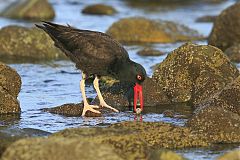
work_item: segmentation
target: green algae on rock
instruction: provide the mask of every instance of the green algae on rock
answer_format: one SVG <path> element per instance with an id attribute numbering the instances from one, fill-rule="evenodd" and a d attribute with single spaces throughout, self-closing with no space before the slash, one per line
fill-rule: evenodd
<path id="1" fill-rule="evenodd" d="M 160 87 L 164 89 L 165 93 L 171 101 L 176 102 L 189 102 L 193 104 L 198 104 L 210 97 L 225 87 L 229 83 L 231 83 L 234 79 L 238 77 L 239 73 L 238 69 L 233 65 L 221 50 L 215 47 L 208 45 L 197 45 L 190 43 L 186 43 L 169 54 L 163 62 L 159 64 L 153 75 L 153 79 L 158 83 Z"/>
<path id="2" fill-rule="evenodd" d="M 178 126 L 162 122 L 120 122 L 112 125 L 106 128 L 77 128 L 67 129 L 53 134 L 46 138 L 35 138 L 19 140 L 8 147 L 6 151 L 3 153 L 2 160 L 10 160 L 19 157 L 19 159 L 33 159 L 34 156 L 40 157 L 47 160 L 56 158 L 61 160 L 63 158 L 73 159 L 76 157 L 83 157 L 87 159 L 93 159 L 93 155 L 99 159 L 104 155 L 104 160 L 107 157 L 111 157 L 111 159 L 127 159 L 131 160 L 138 159 L 149 159 L 149 157 L 164 157 L 168 155 L 174 155 L 167 152 L 157 152 L 161 148 L 173 149 L 178 148 L 200 147 L 209 146 L 211 143 L 220 142 L 213 139 L 217 137 L 208 136 L 208 134 L 203 132 L 190 129 L 192 128 Z M 226 139 L 222 136 L 217 138 L 226 140 L 221 142 L 228 143 L 234 139 Z M 232 138 L 236 138 L 234 142 L 240 142 L 240 137 L 229 137 Z M 174 154 L 175 159 L 182 158 Z M 50 152 L 54 152 L 54 157 L 50 153 Z"/>
<path id="3" fill-rule="evenodd" d="M 86 7 L 82 10 L 82 13 L 88 14 L 99 15 L 112 15 L 116 13 L 117 13 L 116 9 L 115 9 L 111 6 L 106 5 L 102 4 L 92 4 L 94 5 L 90 5 Z"/>
<path id="4" fill-rule="evenodd" d="M 209 37 L 208 43 L 221 49 L 224 51 L 231 46 L 236 43 L 240 43 L 240 20 L 239 22 L 240 16 L 240 2 L 238 2 L 221 12 L 221 14 L 217 17 L 212 30 Z"/>
<path id="5" fill-rule="evenodd" d="M 17 72 L 15 70 L 8 66 L 0 62 L 0 114 L 13 113 L 20 113 L 20 105 L 17 99 L 17 97 L 20 91 L 21 87 L 21 78 Z"/>
<path id="6" fill-rule="evenodd" d="M 233 81 L 233 82 L 229 84 L 212 98 L 200 104 L 194 115 L 187 121 L 187 126 L 195 130 L 201 130 L 206 133 L 212 136 L 214 140 L 220 143 L 222 141 L 227 141 L 238 142 L 238 136 L 240 139 L 240 106 L 239 108 L 240 100 L 240 76 Z M 219 141 L 219 137 L 221 137 Z"/>
<path id="7" fill-rule="evenodd" d="M 29 28 L 18 26 L 9 26 L 2 28 L 0 31 L 0 57 L 13 57 L 16 59 L 17 57 L 22 59 L 25 58 L 31 60 L 55 59 L 64 58 L 66 57 L 59 49 L 54 46 L 54 43 L 48 35 L 47 35 L 42 31 L 38 29 L 34 28 Z"/>
<path id="8" fill-rule="evenodd" d="M 17 71 L 8 66 L 0 62 L 0 86 L 1 86 L 10 94 L 16 98 L 18 95 L 20 91 L 21 87 L 21 79 L 20 75 L 16 72 Z"/>
<path id="9" fill-rule="evenodd" d="M 51 20 L 55 17 L 55 13 L 52 7 L 48 2 L 48 0 L 19 0 L 21 1 L 17 1 L 12 4 L 3 11 L 0 14 L 0 15 L 5 17 L 17 19 L 36 20 L 40 21 L 41 20 Z"/>
<path id="10" fill-rule="evenodd" d="M 87 159 L 92 160 L 96 159 L 103 160 L 122 160 L 122 158 L 116 154 L 111 146 L 91 141 L 86 141 L 85 139 L 73 138 L 54 137 L 52 138 L 35 138 L 23 139 L 16 142 L 11 145 L 4 153 L 1 160 L 12 160 L 17 158 L 19 160 L 30 160 L 35 159 L 48 160 L 60 160 L 73 159 L 71 160 L 78 159 Z"/>
<path id="11" fill-rule="evenodd" d="M 156 43 L 160 42 L 161 43 L 170 43 L 180 41 L 198 40 L 204 38 L 197 31 L 189 28 L 185 26 L 168 21 L 157 21 L 148 19 L 141 17 L 132 17 L 128 18 L 125 18 L 118 21 L 112 24 L 106 33 L 110 35 L 114 38 L 123 43 Z"/>

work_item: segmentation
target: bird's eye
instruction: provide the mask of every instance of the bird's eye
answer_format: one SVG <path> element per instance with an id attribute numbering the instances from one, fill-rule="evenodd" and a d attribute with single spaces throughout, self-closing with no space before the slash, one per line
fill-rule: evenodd
<path id="1" fill-rule="evenodd" d="M 141 81 L 142 80 L 142 76 L 141 75 L 137 75 L 137 79 Z"/>

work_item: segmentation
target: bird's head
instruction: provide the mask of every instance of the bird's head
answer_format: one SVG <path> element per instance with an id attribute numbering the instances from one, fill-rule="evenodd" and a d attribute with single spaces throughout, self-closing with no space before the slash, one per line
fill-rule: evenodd
<path id="1" fill-rule="evenodd" d="M 137 63 L 134 63 L 133 68 L 133 76 L 134 74 L 133 80 L 134 82 L 140 85 L 146 78 L 146 72 L 143 66 Z"/>
<path id="2" fill-rule="evenodd" d="M 133 69 L 132 67 L 133 71 L 133 79 L 135 80 L 134 91 L 134 110 L 138 115 L 138 110 L 142 111 L 143 109 L 143 100 L 142 85 L 141 85 L 144 80 L 145 80 L 147 75 L 146 76 L 146 72 L 143 66 L 139 64 L 134 62 Z M 140 103 L 140 108 L 137 108 L 138 98 Z"/>

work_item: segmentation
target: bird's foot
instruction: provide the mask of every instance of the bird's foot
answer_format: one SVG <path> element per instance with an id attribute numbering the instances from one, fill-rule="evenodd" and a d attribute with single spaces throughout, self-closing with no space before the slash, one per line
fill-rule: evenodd
<path id="1" fill-rule="evenodd" d="M 100 106 L 108 108 L 114 111 L 115 112 L 120 112 L 118 110 L 112 107 L 107 104 L 105 103 L 107 102 L 104 102 L 100 103 Z"/>
<path id="2" fill-rule="evenodd" d="M 99 112 L 99 111 L 95 110 L 96 108 L 99 108 L 99 106 L 96 106 L 96 105 L 89 105 L 89 104 L 85 104 L 82 112 L 82 116 L 85 116 L 85 115 L 87 111 L 90 111 L 94 113 L 97 113 L 100 114 L 101 112 Z M 94 108 L 95 108 L 95 109 Z"/>

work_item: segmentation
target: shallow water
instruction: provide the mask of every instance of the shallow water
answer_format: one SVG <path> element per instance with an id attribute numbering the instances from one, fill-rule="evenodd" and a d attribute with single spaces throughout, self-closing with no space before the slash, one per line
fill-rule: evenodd
<path id="1" fill-rule="evenodd" d="M 31 128 L 38 129 L 50 132 L 55 132 L 67 128 L 76 127 L 107 126 L 110 124 L 123 121 L 131 121 L 135 118 L 132 112 L 124 112 L 108 114 L 100 118 L 65 117 L 64 116 L 41 112 L 40 109 L 48 107 L 52 107 L 68 103 L 76 103 L 82 100 L 79 87 L 79 82 L 81 78 L 80 72 L 76 70 L 73 63 L 69 61 L 55 61 L 27 63 L 18 63 L 8 61 L 9 65 L 16 69 L 22 78 L 22 88 L 19 97 L 21 103 L 22 113 L 20 117 L 16 116 L 8 117 L 0 117 L 0 126 L 10 126 L 18 128 Z M 196 18 L 205 15 L 215 15 L 228 6 L 235 2 L 230 0 L 224 3 L 211 5 L 205 4 L 197 5 L 167 6 L 135 8 L 131 8 L 123 1 L 118 0 L 79 1 L 74 0 L 75 4 L 67 0 L 57 1 L 59 0 L 50 0 L 56 12 L 55 22 L 66 24 L 68 23 L 79 28 L 102 31 L 106 31 L 111 24 L 121 18 L 132 16 L 140 16 L 149 17 L 153 19 L 162 19 L 177 22 L 198 30 L 202 34 L 206 36 L 211 32 L 212 23 L 195 23 Z M 177 150 L 177 152 L 182 154 L 191 159 L 201 159 L 208 160 L 213 159 L 220 154 L 238 146 L 225 146 L 220 149 L 213 148 L 203 149 L 193 149 Z M 90 16 L 81 14 L 81 9 L 85 6 L 91 3 L 100 3 L 102 2 L 114 6 L 120 12 L 113 16 Z M 151 57 L 142 57 L 137 55 L 136 52 L 144 47 L 140 45 L 134 45 L 130 46 L 125 46 L 129 53 L 131 59 L 142 64 L 146 69 L 149 76 L 153 75 L 151 67 L 155 64 L 161 62 L 167 56 Z M 143 115 L 143 121 L 163 121 L 180 125 L 184 125 L 185 119 L 170 118 L 164 117 L 161 111 L 166 108 L 171 109 L 171 106 L 158 106 L 160 107 L 152 110 Z M 168 53 L 183 43 L 173 43 L 171 44 L 147 44 L 166 53 Z M 33 26 L 33 23 L 3 18 L 0 18 L 0 27 L 13 24 L 28 26 Z M 87 90 L 87 96 L 92 98 L 96 95 L 92 87 L 88 85 Z M 3 8 L 4 1 L 0 1 L 0 9 Z M 206 44 L 206 41 L 201 41 L 197 44 Z"/>

